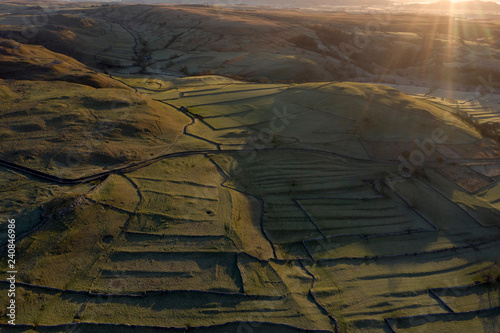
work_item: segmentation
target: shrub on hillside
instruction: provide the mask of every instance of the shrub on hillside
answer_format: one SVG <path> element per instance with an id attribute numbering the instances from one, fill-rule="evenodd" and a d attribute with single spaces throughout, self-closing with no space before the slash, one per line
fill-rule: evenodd
<path id="1" fill-rule="evenodd" d="M 332 46 L 337 46 L 343 43 L 352 43 L 352 34 L 344 32 L 343 30 L 320 25 L 316 25 L 311 28 L 316 32 L 316 33 L 323 44 L 327 46 L 334 45 Z"/>
<path id="2" fill-rule="evenodd" d="M 308 50 L 319 53 L 320 51 L 318 47 L 317 42 L 311 37 L 304 34 L 300 34 L 302 35 L 295 36 L 288 40 L 296 46 L 303 49 Z"/>
<path id="3" fill-rule="evenodd" d="M 190 74 L 188 67 L 185 65 L 181 67 L 180 70 L 181 72 L 187 76 L 191 75 Z"/>

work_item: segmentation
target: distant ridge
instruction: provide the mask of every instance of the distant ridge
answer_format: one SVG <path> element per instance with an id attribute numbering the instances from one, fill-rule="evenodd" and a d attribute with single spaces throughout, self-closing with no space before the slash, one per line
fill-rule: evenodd
<path id="1" fill-rule="evenodd" d="M 393 2 L 386 0 L 284 0 L 271 2 L 267 0 L 251 0 L 247 1 L 239 0 L 185 0 L 183 1 L 175 0 L 122 0 L 117 2 L 127 3 L 150 4 L 191 4 L 214 5 L 235 6 L 239 6 L 243 5 L 248 6 L 283 7 L 312 8 L 320 6 L 386 6 L 391 4 Z M 82 1 L 92 1 L 90 0 L 79 0 Z"/>
<path id="2" fill-rule="evenodd" d="M 500 11 L 500 5 L 495 2 L 489 1 L 477 1 L 453 2 L 446 0 L 441 0 L 434 3 L 426 4 L 410 4 L 405 6 L 406 8 L 414 10 L 433 11 L 444 12 L 448 12 L 451 8 L 453 11 L 468 12 L 483 12 Z"/>

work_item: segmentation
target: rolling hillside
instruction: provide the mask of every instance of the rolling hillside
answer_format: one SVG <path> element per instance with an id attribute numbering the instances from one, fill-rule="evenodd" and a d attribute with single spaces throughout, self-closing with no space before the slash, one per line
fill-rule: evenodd
<path id="1" fill-rule="evenodd" d="M 460 89 L 474 90 L 481 82 L 477 77 L 497 72 L 484 65 L 497 60 L 494 55 L 499 47 L 495 42 L 500 30 L 496 20 L 449 20 L 447 16 L 404 14 L 347 14 L 343 12 L 309 12 L 305 17 L 300 10 L 273 10 L 256 7 L 244 7 L 193 5 L 186 6 L 164 5 L 133 5 L 72 3 L 54 11 L 51 7 L 6 4 L 0 7 L 0 37 L 13 38 L 21 42 L 42 45 L 53 51 L 71 56 L 86 64 L 111 72 L 152 74 L 162 72 L 190 74 L 213 74 L 235 76 L 262 82 L 303 82 L 345 80 L 392 83 L 397 82 L 445 87 L 444 81 Z M 45 24 L 36 23 L 42 17 Z"/>
<path id="2" fill-rule="evenodd" d="M 42 48 L 3 41 L 4 55 L 19 52 L 19 66 L 40 66 L 55 59 L 62 59 L 53 70 L 16 80 L 1 81 L 9 109 L 2 114 L 2 159 L 10 163 L 1 167 L 3 187 L 2 211 L 18 218 L 18 323 L 36 331 L 63 331 L 71 327 L 84 331 L 111 330 L 223 331 L 254 327 L 260 332 L 280 331 L 349 332 L 385 332 L 389 326 L 403 332 L 427 327 L 449 330 L 459 323 L 475 331 L 496 329 L 498 320 L 498 239 L 499 203 L 498 176 L 475 171 L 475 166 L 496 163 L 499 148 L 449 111 L 381 85 L 349 83 L 256 84 L 215 76 L 174 78 L 137 76 L 109 77 L 93 73 L 93 82 L 104 82 L 114 88 L 97 88 L 73 82 L 88 74 L 85 66 Z M 67 165 L 58 157 L 71 142 L 90 142 L 80 132 L 91 131 L 100 119 L 118 124 L 90 148 L 74 145 L 74 151 L 89 158 L 79 165 Z M 426 157 L 422 165 L 411 165 L 416 151 Z M 56 131 L 63 124 L 80 130 Z M 63 81 L 68 71 L 75 74 L 71 82 Z M 120 121 L 123 112 L 130 117 Z M 480 149 L 485 155 L 475 156 Z"/>
<path id="3" fill-rule="evenodd" d="M 0 307 L 0 330 L 16 332 L 388 332 L 496 332 L 500 330 L 500 159 L 500 144 L 453 102 L 415 91 L 420 88 L 333 80 L 337 72 L 324 70 L 325 62 L 341 60 L 316 50 L 299 47 L 301 33 L 319 41 L 322 30 L 299 22 L 300 13 L 229 9 L 223 13 L 205 6 L 128 6 L 73 3 L 50 15 L 49 23 L 38 27 L 31 44 L 5 38 L 0 40 L 0 234 L 0 303 L 8 302 L 8 220 L 16 219 L 16 327 L 8 327 L 7 307 Z M 27 4 L 1 3 L 1 35 L 19 39 L 23 32 L 16 20 L 44 10 Z M 484 109 L 466 111 L 490 120 Z M 353 17 L 331 14 L 348 25 Z M 430 20 L 420 17 L 415 24 L 426 27 Z M 359 62 L 352 64 L 354 72 L 363 70 Z M 400 16 L 392 24 L 402 24 L 407 16 Z M 304 20 L 325 19 L 324 13 Z"/>

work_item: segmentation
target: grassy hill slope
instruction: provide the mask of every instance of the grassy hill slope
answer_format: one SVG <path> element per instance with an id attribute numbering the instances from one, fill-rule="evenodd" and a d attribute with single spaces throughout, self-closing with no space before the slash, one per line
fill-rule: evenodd
<path id="1" fill-rule="evenodd" d="M 119 82 L 89 69 L 84 65 L 69 57 L 51 52 L 39 46 L 23 45 L 3 39 L 0 49 L 1 57 L 0 90 L 4 100 L 0 116 L 1 120 L 0 131 L 2 139 L 0 143 L 0 158 L 28 167 L 62 177 L 73 178 L 129 163 L 143 160 L 172 149 L 176 141 L 182 134 L 183 127 L 188 121 L 187 117 L 145 97 Z"/>

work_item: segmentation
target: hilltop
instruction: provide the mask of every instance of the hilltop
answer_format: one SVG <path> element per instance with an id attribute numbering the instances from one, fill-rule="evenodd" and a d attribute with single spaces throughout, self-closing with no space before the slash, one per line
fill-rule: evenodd
<path id="1" fill-rule="evenodd" d="M 15 41 L 6 39 L 0 39 L 0 78 L 7 80 L 55 81 L 62 81 L 84 85 L 96 88 L 116 88 L 129 89 L 125 85 L 100 74 L 83 64 L 68 56 L 52 52 L 41 46 L 29 45 L 24 45 Z"/>

